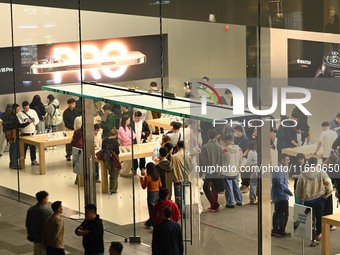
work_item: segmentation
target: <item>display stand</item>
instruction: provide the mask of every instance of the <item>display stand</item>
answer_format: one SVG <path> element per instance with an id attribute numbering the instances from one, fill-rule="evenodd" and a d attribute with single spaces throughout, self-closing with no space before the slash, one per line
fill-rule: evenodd
<path id="1" fill-rule="evenodd" d="M 300 237 L 302 240 L 302 255 L 304 255 L 304 240 L 307 239 L 312 240 L 312 208 L 310 207 L 305 206 L 297 204 L 295 204 L 294 207 L 294 236 L 296 237 Z"/>

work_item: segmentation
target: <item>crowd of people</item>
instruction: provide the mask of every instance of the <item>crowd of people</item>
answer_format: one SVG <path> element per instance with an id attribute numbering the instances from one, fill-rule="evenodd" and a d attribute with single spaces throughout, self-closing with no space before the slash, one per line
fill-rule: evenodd
<path id="1" fill-rule="evenodd" d="M 182 254 L 183 246 L 179 245 L 181 238 L 179 221 L 185 208 L 183 201 L 183 187 L 190 182 L 193 170 L 199 168 L 199 178 L 203 180 L 202 190 L 210 205 L 207 211 L 216 212 L 222 207 L 219 202 L 218 195 L 223 192 L 225 199 L 225 208 L 232 209 L 244 205 L 244 196 L 248 195 L 250 203 L 255 206 L 258 202 L 258 179 L 260 175 L 258 168 L 258 136 L 256 127 L 239 124 L 233 125 L 224 124 L 213 127 L 211 123 L 188 120 L 181 122 L 173 120 L 169 131 L 154 126 L 154 130 L 148 125 L 144 114 L 141 110 L 105 103 L 99 113 L 101 117 L 94 126 L 94 138 L 97 157 L 105 162 L 109 176 L 109 195 L 118 193 L 119 177 L 139 176 L 141 187 L 147 190 L 147 204 L 149 219 L 144 223 L 145 228 L 153 229 L 154 240 L 152 249 L 164 255 L 164 247 L 172 247 L 176 241 L 176 254 Z M 291 235 L 286 229 L 289 216 L 289 196 L 295 196 L 295 202 L 312 208 L 313 228 L 312 247 L 316 246 L 321 237 L 321 216 L 333 214 L 333 186 L 340 189 L 340 184 L 335 176 L 329 177 L 325 171 L 313 171 L 339 163 L 340 131 L 340 112 L 333 120 L 321 122 L 322 131 L 314 152 L 315 157 L 311 157 L 307 160 L 301 153 L 293 157 L 283 153 L 283 149 L 298 147 L 311 143 L 311 136 L 307 118 L 296 106 L 290 116 L 280 116 L 287 123 L 294 123 L 298 125 L 271 126 L 269 138 L 271 149 L 277 151 L 279 164 L 272 173 L 272 201 L 274 205 L 272 235 L 276 237 L 287 237 Z M 10 144 L 10 168 L 16 169 L 20 168 L 18 161 L 18 137 L 56 130 L 56 109 L 59 109 L 59 101 L 52 95 L 48 95 L 48 105 L 42 105 L 40 97 L 36 95 L 30 105 L 26 100 L 22 104 L 22 111 L 17 104 L 8 104 L 1 118 L 6 139 Z M 74 130 L 72 142 L 66 146 L 65 156 L 67 161 L 71 161 L 72 147 L 84 148 L 84 142 L 80 112 L 75 99 L 71 98 L 67 100 L 68 107 L 63 111 L 63 120 L 66 130 Z M 151 135 L 161 136 L 160 144 L 155 147 L 150 163 L 144 158 L 120 161 L 121 146 L 129 146 L 148 142 Z M 88 229 L 95 224 L 96 231 L 102 232 L 102 224 L 96 212 L 95 205 L 86 205 L 85 210 L 91 223 L 85 222 L 76 230 L 76 234 L 82 236 L 87 240 L 89 233 Z M 60 216 L 62 209 L 61 201 L 52 204 L 53 216 L 45 222 L 60 226 L 59 233 L 63 230 Z M 226 89 L 223 103 L 233 105 L 232 92 Z M 37 165 L 35 146 L 29 146 L 32 166 Z M 228 167 L 228 171 L 207 171 L 212 166 Z M 149 93 L 158 93 L 157 83 L 151 83 Z M 322 147 L 322 164 L 318 164 L 317 155 Z M 294 190 L 290 189 L 288 183 L 291 177 L 294 181 Z M 99 183 L 99 166 L 96 164 L 96 179 Z M 63 242 L 55 244 L 52 248 L 63 248 Z M 243 166 L 249 167 L 250 171 L 240 171 Z M 37 193 L 38 204 L 46 204 L 39 199 Z M 166 231 L 176 233 L 170 237 Z M 44 214 L 51 216 L 45 207 Z M 103 246 L 95 245 L 100 251 Z M 86 246 L 90 243 L 86 241 L 84 245 L 86 251 Z M 190 84 L 184 84 L 188 90 Z M 38 243 L 44 243 L 40 237 Z M 44 247 L 49 250 L 47 242 Z M 163 245 L 156 245 L 164 241 Z M 25 145 L 25 154 L 28 146 Z M 287 168 L 291 169 L 288 173 Z"/>
<path id="2" fill-rule="evenodd" d="M 28 209 L 25 222 L 27 233 L 27 239 L 33 243 L 33 255 L 66 255 L 65 248 L 63 210 L 62 201 L 54 201 L 50 206 L 48 201 L 49 195 L 47 191 L 40 191 L 36 193 L 37 203 Z M 152 246 L 152 254 L 159 255 L 176 255 L 183 254 L 184 249 L 183 244 L 182 231 L 180 226 L 177 222 L 181 216 L 175 203 L 169 200 L 169 194 L 167 189 L 161 189 L 159 193 L 160 198 L 155 205 L 152 214 L 152 225 L 154 226 Z M 75 230 L 75 235 L 82 237 L 82 243 L 85 255 L 104 255 L 104 229 L 102 220 L 97 212 L 97 207 L 93 204 L 87 204 L 85 207 L 85 219 Z M 109 255 L 118 255 L 122 254 L 123 246 L 120 242 L 113 241 L 110 246 L 109 251 Z"/>

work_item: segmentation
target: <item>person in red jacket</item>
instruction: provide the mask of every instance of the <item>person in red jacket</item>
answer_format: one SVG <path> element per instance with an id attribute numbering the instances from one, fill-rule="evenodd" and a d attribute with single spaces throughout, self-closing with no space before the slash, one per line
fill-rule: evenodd
<path id="1" fill-rule="evenodd" d="M 152 219 L 155 226 L 161 221 L 162 213 L 165 207 L 169 207 L 172 211 L 172 215 L 170 219 L 174 221 L 174 222 L 178 222 L 181 217 L 181 216 L 180 212 L 176 203 L 169 199 L 169 192 L 167 188 L 164 188 L 159 191 L 159 199 L 155 205 L 154 205 L 152 213 Z"/>

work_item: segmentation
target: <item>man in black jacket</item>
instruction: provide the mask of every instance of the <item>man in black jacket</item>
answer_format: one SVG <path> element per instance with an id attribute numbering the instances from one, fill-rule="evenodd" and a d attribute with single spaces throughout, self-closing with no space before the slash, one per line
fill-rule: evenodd
<path id="1" fill-rule="evenodd" d="M 93 204 L 89 204 L 85 206 L 85 219 L 80 226 L 76 228 L 75 233 L 79 236 L 83 236 L 83 240 L 82 243 L 85 251 L 84 255 L 99 255 L 104 254 L 103 227 L 102 221 L 97 214 L 97 207 Z"/>
<path id="2" fill-rule="evenodd" d="M 64 111 L 63 115 L 63 119 L 65 126 L 66 130 L 74 130 L 74 121 L 76 117 L 80 115 L 79 111 L 76 108 L 76 100 L 73 98 L 71 98 L 67 100 L 68 108 Z M 67 161 L 71 161 L 72 149 L 72 145 L 70 144 L 66 144 L 66 156 Z"/>
<path id="3" fill-rule="evenodd" d="M 183 245 L 183 240 L 181 228 L 179 224 L 175 222 L 170 219 L 172 212 L 169 207 L 165 207 L 162 213 L 162 220 L 155 228 L 153 232 L 152 247 L 152 255 L 182 255 L 184 250 Z"/>

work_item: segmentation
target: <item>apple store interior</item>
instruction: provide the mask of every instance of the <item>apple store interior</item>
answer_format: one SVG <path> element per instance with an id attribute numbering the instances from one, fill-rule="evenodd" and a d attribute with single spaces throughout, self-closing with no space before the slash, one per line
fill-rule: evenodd
<path id="1" fill-rule="evenodd" d="M 141 186 L 147 163 L 160 164 L 160 148 L 165 146 L 164 137 L 168 136 L 174 147 L 169 159 L 181 151 L 177 141 L 184 142 L 184 164 L 181 182 L 170 180 L 171 199 L 180 207 L 180 218 L 185 254 L 303 254 L 340 254 L 340 215 L 337 179 L 340 174 L 340 139 L 340 57 L 340 0 L 243 0 L 192 0 L 84 1 L 0 0 L 2 35 L 0 39 L 0 108 L 1 112 L 0 161 L 0 195 L 33 206 L 37 191 L 46 190 L 49 194 L 49 202 L 61 200 L 65 208 L 64 217 L 73 217 L 76 221 L 84 212 L 84 206 L 89 203 L 95 203 L 106 231 L 125 238 L 127 242 L 150 246 L 152 242 L 152 232 L 145 222 L 149 219 L 148 191 Z M 299 187 L 303 193 L 308 189 L 299 183 L 302 174 L 293 167 L 298 164 L 298 154 L 303 154 L 307 163 L 314 157 L 322 170 L 326 159 L 332 169 L 330 190 L 326 197 L 332 211 L 322 215 L 338 221 L 328 232 L 319 230 L 314 221 L 314 212 L 308 216 L 311 224 L 301 227 L 299 210 L 305 212 L 305 205 L 299 201 Z M 230 191 L 226 176 L 219 174 L 216 180 L 226 180 L 216 192 L 216 201 L 212 202 L 211 193 L 215 192 L 216 184 L 207 183 L 209 175 L 202 165 L 209 165 L 204 159 L 205 152 L 210 157 L 213 153 L 207 145 L 213 140 L 220 145 L 223 167 L 237 167 L 234 191 Z M 284 234 L 275 232 L 275 218 L 277 214 L 277 202 L 273 195 L 275 174 L 272 170 L 283 164 L 282 155 L 289 157 L 289 171 L 285 174 L 287 211 Z M 18 104 L 17 118 L 27 115 L 30 123 L 38 121 L 25 113 L 25 100 L 29 103 L 29 108 L 35 111 L 39 120 L 35 130 L 27 132 L 21 126 L 15 140 L 17 155 L 13 160 L 4 117 L 7 111 L 12 112 L 12 104 Z M 111 171 L 105 159 L 100 158 L 102 139 L 108 137 L 112 128 L 118 129 L 120 173 L 117 178 L 118 188 L 112 188 Z M 260 170 L 254 178 L 239 170 L 249 164 L 250 151 L 254 153 L 255 164 Z M 282 146 L 281 130 L 296 130 L 288 146 Z M 239 162 L 233 161 L 229 155 L 235 145 L 241 152 Z M 125 141 L 122 137 L 121 128 L 125 133 L 126 115 L 132 128 Z M 75 134 L 81 134 L 81 148 L 75 148 Z M 322 140 L 327 130 L 332 132 L 334 140 Z M 33 103 L 38 97 L 43 110 Z M 116 118 L 109 128 L 110 113 Z M 244 149 L 241 141 L 240 136 L 248 141 Z M 133 131 L 142 136 L 135 139 Z M 229 192 L 234 193 L 231 204 Z M 139 120 L 143 125 L 139 131 Z"/>

